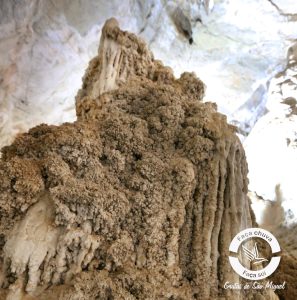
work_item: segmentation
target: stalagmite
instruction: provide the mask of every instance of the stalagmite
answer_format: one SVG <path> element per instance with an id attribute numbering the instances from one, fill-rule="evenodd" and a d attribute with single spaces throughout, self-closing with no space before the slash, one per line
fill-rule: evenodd
<path id="1" fill-rule="evenodd" d="M 154 59 L 144 42 L 134 35 L 120 30 L 115 19 L 109 19 L 103 29 L 98 56 L 91 61 L 83 80 L 83 85 L 76 98 L 77 121 L 59 126 L 40 125 L 17 137 L 13 144 L 3 148 L 0 163 L 1 261 L 2 265 L 1 284 L 1 297 L 9 299 L 148 299 L 261 299 L 277 299 L 273 292 L 267 291 L 256 292 L 224 289 L 224 282 L 241 282 L 239 276 L 232 270 L 228 260 L 230 240 L 241 230 L 255 225 L 247 193 L 247 166 L 244 151 L 233 126 L 227 124 L 225 116 L 217 113 L 214 103 L 202 103 L 204 84 L 192 73 L 185 73 L 175 80 L 172 70 Z"/>

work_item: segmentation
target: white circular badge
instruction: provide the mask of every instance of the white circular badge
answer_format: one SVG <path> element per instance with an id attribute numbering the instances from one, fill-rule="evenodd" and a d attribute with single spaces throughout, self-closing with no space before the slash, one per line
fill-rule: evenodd
<path id="1" fill-rule="evenodd" d="M 278 242 L 274 235 L 266 230 L 259 228 L 248 228 L 238 233 L 233 239 L 229 247 L 229 251 L 239 254 L 238 253 L 240 249 L 242 254 L 245 258 L 249 262 L 251 266 L 257 266 L 261 267 L 263 263 L 267 263 L 269 260 L 260 253 L 258 247 L 257 243 L 254 239 L 258 238 L 262 239 L 269 244 L 272 254 L 280 252 L 281 250 Z M 237 274 L 246 279 L 253 280 L 260 280 L 265 278 L 271 275 L 277 268 L 280 262 L 281 256 L 273 256 L 268 264 L 264 268 L 255 270 L 251 270 L 243 266 L 237 257 L 229 256 L 229 260 L 232 267 Z M 241 245 L 248 240 L 250 241 L 250 245 L 248 246 Z"/>

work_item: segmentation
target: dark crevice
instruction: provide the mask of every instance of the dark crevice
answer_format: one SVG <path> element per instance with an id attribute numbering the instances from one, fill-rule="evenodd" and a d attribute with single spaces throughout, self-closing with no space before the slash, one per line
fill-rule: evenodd
<path id="1" fill-rule="evenodd" d="M 220 232 L 219 230 L 218 241 L 218 249 L 217 249 L 219 254 L 217 262 L 217 277 L 219 282 L 222 282 L 223 278 L 223 272 L 224 272 L 222 259 L 221 254 L 224 249 L 223 250 L 223 245 L 224 241 L 222 236 L 223 232 L 224 216 L 225 215 L 224 204 L 226 192 L 226 187 L 227 179 L 225 175 L 224 178 L 224 186 L 222 186 L 222 193 L 223 197 L 222 208 L 221 208 L 223 212 L 221 217 Z"/>
<path id="2" fill-rule="evenodd" d="M 180 231 L 179 252 L 180 262 L 180 266 L 184 275 L 189 281 L 193 280 L 193 273 L 191 264 L 192 260 L 193 237 L 194 233 L 194 226 L 196 222 L 196 218 L 193 211 L 194 209 L 194 203 L 190 200 L 186 206 L 186 211 L 185 222 L 183 226 Z M 194 198 L 196 194 L 196 189 L 193 194 L 193 198 Z"/>
<path id="3" fill-rule="evenodd" d="M 102 164 L 102 165 L 106 165 L 108 162 L 108 157 L 107 156 L 103 154 L 103 155 L 99 157 L 99 159 Z"/>
<path id="4" fill-rule="evenodd" d="M 142 154 L 138 153 L 133 153 L 133 158 L 136 162 L 137 161 L 142 159 Z"/>

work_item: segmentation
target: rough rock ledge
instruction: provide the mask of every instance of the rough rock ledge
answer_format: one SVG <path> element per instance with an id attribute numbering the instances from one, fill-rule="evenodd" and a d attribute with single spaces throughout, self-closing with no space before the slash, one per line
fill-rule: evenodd
<path id="1" fill-rule="evenodd" d="M 73 299 L 77 300 L 100 299 L 185 299 L 277 299 L 272 292 L 266 291 L 254 293 L 223 289 L 224 281 L 241 282 L 240 278 L 232 271 L 228 261 L 228 247 L 233 236 L 246 227 L 254 227 L 254 219 L 247 196 L 247 164 L 242 146 L 235 133 L 235 128 L 227 124 L 225 116 L 218 113 L 214 104 L 202 102 L 205 85 L 192 73 L 185 73 L 175 80 L 172 70 L 154 59 L 144 42 L 134 35 L 120 30 L 115 19 L 109 19 L 104 26 L 98 56 L 91 61 L 76 99 L 77 121 L 59 126 L 40 125 L 17 137 L 13 144 L 2 149 L 0 164 L 0 226 L 1 286 L 0 299 Z"/>

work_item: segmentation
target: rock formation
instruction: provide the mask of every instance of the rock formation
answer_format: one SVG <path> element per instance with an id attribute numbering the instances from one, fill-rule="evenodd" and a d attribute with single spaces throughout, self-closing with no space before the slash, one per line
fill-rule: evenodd
<path id="1" fill-rule="evenodd" d="M 286 51 L 296 37 L 296 6 L 294 0 L 274 0 L 261 2 L 257 0 L 237 0 L 230 5 L 227 0 L 216 0 L 213 8 L 213 0 L 146 0 L 72 1 L 50 0 L 0 1 L 0 147 L 11 144 L 16 135 L 42 123 L 59 125 L 64 122 L 73 122 L 75 118 L 74 98 L 81 83 L 81 78 L 90 59 L 96 55 L 101 29 L 107 17 L 116 16 L 123 28 L 141 35 L 149 45 L 154 54 L 166 64 L 172 67 L 176 75 L 180 75 L 184 70 L 196 71 L 207 85 L 206 98 L 217 103 L 220 111 L 241 128 L 242 133 L 246 135 L 263 113 L 268 83 L 275 73 L 283 69 L 286 57 Z M 190 45 L 178 31 L 172 20 L 171 14 L 178 5 L 191 20 L 194 44 Z M 252 23 L 249 16 L 253 16 Z M 289 15 L 284 16 L 282 11 Z"/>
<path id="2" fill-rule="evenodd" d="M 155 60 L 145 44 L 134 35 L 120 30 L 116 21 L 112 18 L 104 25 L 98 56 L 91 61 L 76 99 L 77 121 L 59 126 L 40 125 L 17 137 L 12 145 L 3 148 L 0 162 L 1 274 L 1 297 L 9 299 L 159 299 L 276 299 L 271 291 L 249 292 L 226 290 L 222 287 L 226 281 L 237 282 L 242 280 L 231 269 L 228 259 L 230 241 L 241 229 L 254 226 L 254 219 L 247 196 L 247 166 L 244 151 L 233 126 L 227 124 L 225 116 L 218 113 L 214 104 L 201 102 L 204 92 L 204 84 L 192 73 L 183 73 L 179 79 L 174 78 L 172 70 Z"/>

